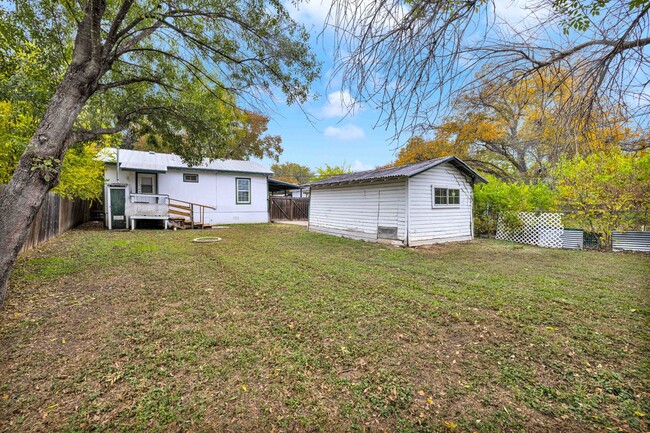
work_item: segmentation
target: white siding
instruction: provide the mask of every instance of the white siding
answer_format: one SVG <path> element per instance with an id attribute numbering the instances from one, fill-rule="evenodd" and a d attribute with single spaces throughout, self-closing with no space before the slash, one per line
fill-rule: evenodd
<path id="1" fill-rule="evenodd" d="M 257 174 L 241 174 L 219 173 L 217 177 L 216 196 L 217 194 L 217 210 L 212 222 L 218 224 L 245 223 L 265 223 L 269 222 L 268 204 L 268 185 L 266 176 Z M 235 178 L 251 178 L 251 204 L 236 204 L 236 183 Z"/>
<path id="2" fill-rule="evenodd" d="M 205 222 L 211 224 L 256 223 L 264 223 L 269 222 L 267 180 L 266 175 L 256 174 L 239 174 L 187 169 L 178 170 L 174 169 L 163 173 L 158 173 L 158 194 L 167 194 L 172 198 L 201 204 L 217 208 L 216 210 L 206 209 L 204 214 Z M 236 204 L 235 181 L 236 177 L 251 178 L 251 204 Z M 120 182 L 128 184 L 130 192 L 136 191 L 136 173 L 132 171 L 120 170 Z M 116 171 L 115 166 L 107 165 L 105 169 L 105 178 L 107 182 L 116 182 Z M 199 183 L 183 182 L 183 173 L 199 174 Z M 195 220 L 200 220 L 198 207 L 195 211 Z M 129 213 L 128 198 L 127 199 L 127 214 Z"/>
<path id="3" fill-rule="evenodd" d="M 113 183 L 117 182 L 117 178 L 116 169 L 115 165 L 105 165 L 105 182 L 108 183 Z M 120 173 L 120 182 L 129 183 L 125 176 L 126 172 L 122 171 Z"/>
<path id="4" fill-rule="evenodd" d="M 171 198 L 216 207 L 217 203 L 216 191 L 218 175 L 214 172 L 193 171 L 189 169 L 182 171 L 171 170 L 164 173 L 158 174 L 158 194 L 167 194 Z M 194 174 L 198 174 L 198 183 L 187 182 L 183 182 L 183 173 Z M 212 223 L 214 210 L 205 209 L 205 223 Z M 199 209 L 195 209 L 195 220 L 200 220 Z"/>
<path id="5" fill-rule="evenodd" d="M 310 203 L 309 227 L 311 231 L 370 241 L 377 241 L 377 226 L 390 227 L 397 227 L 397 239 L 404 241 L 406 232 L 406 183 L 404 179 L 397 180 L 360 183 L 352 185 L 312 189 Z"/>
<path id="6" fill-rule="evenodd" d="M 472 206 L 473 200 L 472 186 L 460 172 L 450 164 L 445 163 L 410 178 L 408 187 L 409 193 L 409 245 L 419 245 L 438 242 L 471 240 L 473 236 Z M 432 187 L 460 189 L 460 205 L 447 207 L 441 206 L 432 207 Z"/>

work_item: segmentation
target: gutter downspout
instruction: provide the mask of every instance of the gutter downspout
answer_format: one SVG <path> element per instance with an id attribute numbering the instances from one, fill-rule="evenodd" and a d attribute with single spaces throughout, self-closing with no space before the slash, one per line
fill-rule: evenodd
<path id="1" fill-rule="evenodd" d="M 308 217 L 307 229 L 308 233 L 310 230 L 310 223 L 311 219 L 310 218 L 311 210 L 311 206 L 312 190 L 310 186 L 309 189 L 309 201 L 308 212 L 307 219 Z"/>
<path id="2" fill-rule="evenodd" d="M 116 183 L 119 183 L 120 179 L 120 169 L 119 152 L 119 148 L 117 148 L 116 151 Z"/>
<path id="3" fill-rule="evenodd" d="M 471 178 L 470 187 L 470 225 L 471 239 L 473 240 L 475 239 L 474 226 L 474 215 L 473 211 L 474 207 L 474 189 L 475 181 L 473 177 Z"/>
<path id="4" fill-rule="evenodd" d="M 409 245 L 410 239 L 409 241 L 410 223 L 410 187 L 409 189 L 410 181 L 410 177 L 407 177 L 406 180 L 406 231 L 405 242 L 407 247 L 411 245 Z"/>

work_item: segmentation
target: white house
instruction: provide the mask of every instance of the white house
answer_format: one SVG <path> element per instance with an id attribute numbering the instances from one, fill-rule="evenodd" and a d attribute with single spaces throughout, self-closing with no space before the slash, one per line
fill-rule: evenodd
<path id="1" fill-rule="evenodd" d="M 309 230 L 316 232 L 369 241 L 386 240 L 403 245 L 414 246 L 442 242 L 471 240 L 473 236 L 473 183 L 487 181 L 458 158 L 452 156 L 401 166 L 360 172 L 337 176 L 311 183 L 311 199 L 309 215 Z"/>
<path id="2" fill-rule="evenodd" d="M 268 178 L 272 173 L 269 169 L 253 161 L 224 160 L 204 161 L 201 165 L 189 167 L 178 155 L 128 150 L 105 149 L 99 156 L 105 163 L 105 215 L 107 228 L 134 228 L 138 220 L 159 220 L 166 226 L 169 219 L 197 227 L 208 226 L 214 224 L 253 223 L 265 223 L 269 221 L 268 202 Z"/>

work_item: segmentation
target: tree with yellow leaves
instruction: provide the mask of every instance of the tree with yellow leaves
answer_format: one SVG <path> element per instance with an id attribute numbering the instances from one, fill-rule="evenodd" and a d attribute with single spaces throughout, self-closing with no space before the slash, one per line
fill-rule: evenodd
<path id="1" fill-rule="evenodd" d="M 570 89 L 566 83 L 555 83 L 544 77 L 532 77 L 527 79 L 496 82 L 485 80 L 475 90 L 462 94 L 455 100 L 453 113 L 440 124 L 432 127 L 433 137 L 429 140 L 419 137 L 412 137 L 398 154 L 395 164 L 400 165 L 453 154 L 467 161 L 480 170 L 500 178 L 529 181 L 546 176 L 549 171 L 562 157 L 585 156 L 594 152 L 612 150 L 633 134 L 616 113 L 601 113 L 600 117 L 591 119 L 591 125 L 582 125 L 583 119 L 574 119 L 572 128 L 558 128 L 559 121 L 558 116 L 559 109 L 569 96 Z M 567 125 L 566 118 L 561 123 Z"/>
<path id="2" fill-rule="evenodd" d="M 599 234 L 603 245 L 610 245 L 612 230 L 638 230 L 641 226 L 650 224 L 650 152 L 635 154 L 618 150 L 593 153 L 585 158 L 577 157 L 561 161 L 553 171 L 554 183 L 558 207 L 567 214 L 565 218 L 578 226 Z"/>
<path id="3" fill-rule="evenodd" d="M 296 184 L 303 184 L 308 182 L 313 178 L 314 174 L 309 167 L 293 162 L 287 162 L 283 163 L 276 163 L 271 166 L 271 171 L 273 171 L 273 178 L 279 180 Z"/>

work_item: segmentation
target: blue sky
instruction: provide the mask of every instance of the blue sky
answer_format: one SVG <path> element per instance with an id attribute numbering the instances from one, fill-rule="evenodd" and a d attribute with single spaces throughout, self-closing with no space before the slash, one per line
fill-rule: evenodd
<path id="1" fill-rule="evenodd" d="M 404 143 L 408 137 L 406 133 L 401 134 L 401 144 L 394 141 L 395 131 L 385 130 L 380 121 L 380 112 L 372 107 L 355 105 L 348 89 L 342 88 L 340 80 L 333 76 L 334 35 L 331 29 L 322 30 L 332 0 L 303 0 L 308 3 L 299 3 L 299 10 L 292 6 L 290 0 L 285 1 L 294 19 L 303 24 L 312 32 L 312 50 L 323 63 L 321 77 L 312 87 L 312 91 L 321 97 L 315 101 L 310 101 L 301 107 L 278 104 L 274 113 L 270 113 L 269 134 L 282 136 L 284 152 L 280 157 L 280 162 L 297 162 L 313 169 L 326 165 L 338 165 L 344 162 L 356 171 L 370 169 L 393 161 L 399 145 Z M 489 24 L 478 13 L 473 31 L 465 35 L 466 42 L 471 44 L 473 39 L 488 37 L 494 39 L 504 38 L 522 42 L 533 39 L 540 45 L 549 48 L 563 48 L 602 37 L 595 29 L 589 29 L 583 33 L 572 30 L 567 35 L 563 34 L 564 25 L 544 4 L 531 0 L 492 0 L 486 4 Z M 645 81 L 649 70 L 644 66 L 635 78 L 630 76 L 630 85 L 635 86 L 625 101 L 631 109 L 647 107 L 650 100 L 650 85 Z M 647 128 L 650 113 L 641 111 L 641 116 L 632 120 L 629 126 L 633 128 Z M 357 106 L 353 113 L 347 113 L 346 105 Z M 360 5 L 367 4 L 375 0 L 358 0 Z M 473 75 L 469 70 L 464 80 L 470 80 Z M 269 166 L 275 161 L 265 160 L 264 164 Z M 628 74 L 629 67 L 620 73 Z M 309 114 L 310 121 L 303 111 Z M 540 22 L 546 23 L 539 28 Z"/>
<path id="2" fill-rule="evenodd" d="M 395 154 L 399 144 L 394 139 L 394 130 L 387 130 L 378 122 L 380 115 L 379 111 L 370 107 L 357 105 L 354 112 L 347 112 L 345 105 L 350 105 L 353 101 L 348 89 L 341 88 L 340 80 L 331 77 L 333 73 L 333 33 L 329 29 L 321 34 L 329 6 L 329 1 L 311 0 L 307 3 L 302 3 L 297 10 L 287 2 L 294 18 L 306 26 L 312 35 L 312 49 L 323 64 L 320 79 L 313 84 L 312 92 L 319 95 L 319 99 L 310 101 L 301 107 L 278 103 L 274 112 L 270 113 L 269 134 L 282 136 L 284 152 L 280 157 L 280 162 L 297 162 L 313 169 L 326 165 L 338 165 L 344 162 L 357 171 L 371 169 L 377 166 L 386 164 L 395 159 Z M 524 20 L 527 14 L 524 8 L 525 0 L 495 0 L 496 12 L 507 11 L 509 24 Z M 266 159 L 262 162 L 269 167 L 274 161 Z M 408 137 L 401 136 L 402 143 Z"/>
<path id="3" fill-rule="evenodd" d="M 318 99 L 309 101 L 301 107 L 278 103 L 274 112 L 270 113 L 269 134 L 282 136 L 284 152 L 280 157 L 280 162 L 297 162 L 313 169 L 326 165 L 339 165 L 344 162 L 356 171 L 371 169 L 379 165 L 383 165 L 393 160 L 396 146 L 392 140 L 393 132 L 385 130 L 382 126 L 375 127 L 379 117 L 379 112 L 359 105 L 351 113 L 347 107 L 354 101 L 347 89 L 342 89 L 338 80 L 331 78 L 333 65 L 333 36 L 330 29 L 321 34 L 329 5 L 318 0 L 313 0 L 300 5 L 300 11 L 290 6 L 294 18 L 305 25 L 312 35 L 311 41 L 312 49 L 322 63 L 321 78 L 312 85 L 312 93 L 318 95 Z M 275 161 L 265 160 L 267 166 Z"/>

